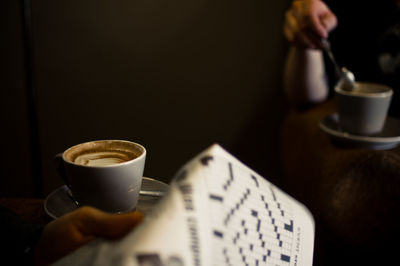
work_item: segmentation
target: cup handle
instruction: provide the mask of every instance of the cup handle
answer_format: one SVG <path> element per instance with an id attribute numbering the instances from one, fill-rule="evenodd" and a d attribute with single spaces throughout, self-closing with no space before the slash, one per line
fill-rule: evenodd
<path id="1" fill-rule="evenodd" d="M 64 164 L 63 162 L 63 158 L 62 157 L 63 153 L 60 153 L 56 155 L 54 159 L 56 167 L 56 169 L 58 173 L 64 182 L 67 186 L 69 189 L 70 187 L 70 183 L 67 177 Z"/>

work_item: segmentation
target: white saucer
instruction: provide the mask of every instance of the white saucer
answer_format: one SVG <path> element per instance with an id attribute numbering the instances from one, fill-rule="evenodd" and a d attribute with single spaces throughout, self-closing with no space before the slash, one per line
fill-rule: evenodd
<path id="1" fill-rule="evenodd" d="M 339 141 L 343 144 L 371 149 L 380 150 L 392 149 L 393 148 L 400 144 L 400 120 L 391 117 L 387 117 L 386 122 L 383 129 L 380 133 L 370 136 L 365 136 L 353 135 L 342 131 L 339 126 L 338 121 L 338 114 L 334 113 L 322 119 L 319 124 L 320 128 L 327 133 L 332 136 L 335 140 Z"/>
<path id="2" fill-rule="evenodd" d="M 65 185 L 58 188 L 48 195 L 46 199 L 44 204 L 44 208 L 47 214 L 54 219 L 58 218 L 65 214 L 77 209 L 77 206 L 72 198 L 68 187 Z M 158 201 L 162 197 L 163 193 L 167 191 L 169 187 L 168 185 L 160 181 L 147 177 L 143 177 L 141 191 L 136 209 L 146 215 Z M 154 195 L 149 195 L 151 192 L 154 192 Z"/>

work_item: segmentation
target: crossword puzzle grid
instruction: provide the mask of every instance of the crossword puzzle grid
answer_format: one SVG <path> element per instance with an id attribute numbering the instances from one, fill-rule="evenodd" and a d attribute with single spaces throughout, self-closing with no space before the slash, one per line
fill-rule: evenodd
<path id="1" fill-rule="evenodd" d="M 289 205 L 277 195 L 274 186 L 262 178 L 254 175 L 241 165 L 234 165 L 222 158 L 215 157 L 206 167 L 209 176 L 207 181 L 209 192 L 210 220 L 212 228 L 214 266 L 231 265 L 290 265 L 294 223 Z M 219 160 L 219 165 L 212 161 Z M 221 160 L 226 162 L 224 165 Z"/>

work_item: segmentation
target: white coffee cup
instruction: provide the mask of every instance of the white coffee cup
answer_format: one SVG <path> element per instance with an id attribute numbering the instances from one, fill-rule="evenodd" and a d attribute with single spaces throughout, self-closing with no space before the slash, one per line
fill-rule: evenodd
<path id="1" fill-rule="evenodd" d="M 58 171 L 63 180 L 70 189 L 75 200 L 80 205 L 87 205 L 95 207 L 104 211 L 113 213 L 126 212 L 134 210 L 137 204 L 143 176 L 146 154 L 146 149 L 141 145 L 133 142 L 122 140 L 100 140 L 83 143 L 73 146 L 62 153 L 56 156 Z"/>
<path id="2" fill-rule="evenodd" d="M 385 85 L 381 84 L 365 82 L 355 82 L 354 88 L 351 91 L 342 89 L 340 81 L 335 88 L 336 105 L 339 117 L 339 125 L 342 131 L 356 135 L 371 135 L 379 133 L 383 129 L 386 119 L 393 92 L 391 88 Z"/>

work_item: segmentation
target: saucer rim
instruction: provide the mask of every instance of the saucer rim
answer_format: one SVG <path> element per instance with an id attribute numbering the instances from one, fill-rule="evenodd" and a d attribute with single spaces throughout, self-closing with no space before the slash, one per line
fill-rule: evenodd
<path id="1" fill-rule="evenodd" d="M 333 113 L 331 114 L 326 116 L 322 119 L 320 120 L 319 125 L 321 129 L 331 135 L 342 139 L 349 140 L 371 144 L 392 144 L 400 142 L 400 134 L 399 136 L 389 137 L 384 137 L 364 136 L 356 135 L 341 131 L 337 130 L 331 128 L 326 125 L 326 120 L 330 118 L 337 123 L 338 119 L 338 115 L 337 113 Z M 397 119 L 390 117 L 386 118 L 388 119 L 392 119 L 398 121 Z"/>
<path id="2" fill-rule="evenodd" d="M 66 191 L 70 189 L 65 184 L 53 190 L 45 199 L 43 206 L 46 213 L 48 215 L 54 220 L 59 218 L 62 216 L 57 216 L 52 213 L 52 212 L 48 210 L 48 203 L 49 199 L 61 190 L 65 190 Z M 168 184 L 159 180 L 152 178 L 148 177 L 144 177 L 142 178 L 150 181 L 154 181 L 162 183 L 167 186 L 169 186 Z"/>

